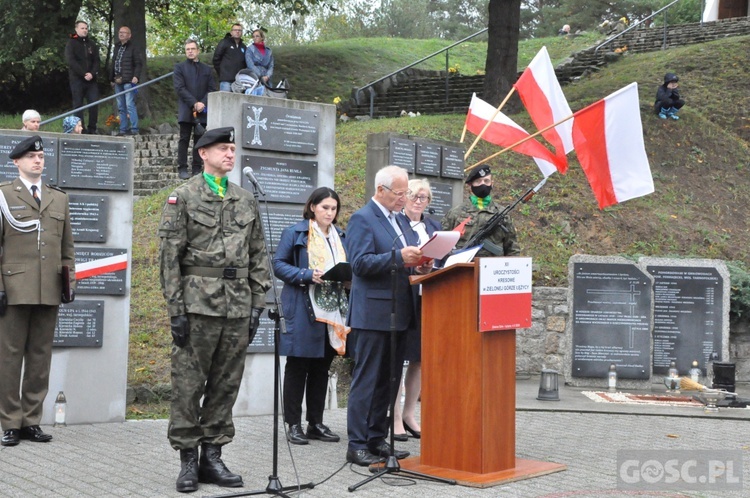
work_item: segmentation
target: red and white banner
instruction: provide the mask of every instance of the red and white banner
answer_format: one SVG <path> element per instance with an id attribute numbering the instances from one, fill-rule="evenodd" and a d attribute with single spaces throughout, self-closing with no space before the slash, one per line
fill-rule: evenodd
<path id="1" fill-rule="evenodd" d="M 502 147 L 507 147 L 529 136 L 529 133 L 500 111 L 492 120 L 496 111 L 495 107 L 479 98 L 474 93 L 466 119 L 466 128 L 476 135 L 480 134 L 485 125 L 492 119 L 491 123 L 482 136 L 484 140 Z M 512 150 L 541 160 L 547 164 L 556 164 L 558 160 L 548 149 L 535 139 L 531 139 L 513 148 Z M 545 176 L 549 176 L 540 164 L 540 168 Z"/>
<path id="2" fill-rule="evenodd" d="M 654 192 L 654 185 L 644 145 L 639 103 L 637 83 L 632 83 L 597 102 L 575 113 L 573 128 L 573 138 L 579 161 L 587 177 L 601 209 L 611 205 Z"/>
<path id="3" fill-rule="evenodd" d="M 75 274 L 76 280 L 80 280 L 99 275 L 127 269 L 127 253 L 123 254 L 76 264 L 76 270 Z"/>
<path id="4" fill-rule="evenodd" d="M 572 112 L 563 93 L 550 60 L 545 46 L 538 53 L 514 85 L 533 122 L 541 130 L 570 116 Z M 561 173 L 566 173 L 568 165 L 566 154 L 573 150 L 572 129 L 572 123 L 568 120 L 542 133 L 542 136 L 554 146 L 557 159 L 556 165 Z"/>
<path id="5" fill-rule="evenodd" d="M 480 331 L 504 330 L 531 327 L 532 286 L 532 259 L 519 257 L 491 257 L 479 259 L 479 322 L 478 327 Z"/>

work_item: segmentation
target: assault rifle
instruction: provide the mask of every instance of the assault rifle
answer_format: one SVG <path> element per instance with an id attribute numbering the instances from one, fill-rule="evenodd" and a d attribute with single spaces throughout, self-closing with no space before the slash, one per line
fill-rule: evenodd
<path id="1" fill-rule="evenodd" d="M 546 177 L 534 187 L 529 189 L 511 204 L 507 206 L 501 211 L 495 214 L 481 227 L 475 232 L 462 248 L 463 249 L 473 247 L 483 243 L 483 248 L 498 256 L 503 256 L 503 248 L 496 245 L 488 241 L 484 241 L 498 226 L 507 234 L 508 230 L 505 226 L 505 221 L 509 213 L 520 203 L 527 203 L 542 187 L 546 182 Z"/>

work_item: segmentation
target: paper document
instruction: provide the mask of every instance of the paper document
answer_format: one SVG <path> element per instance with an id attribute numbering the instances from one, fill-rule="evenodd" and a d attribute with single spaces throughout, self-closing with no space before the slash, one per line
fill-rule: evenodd
<path id="1" fill-rule="evenodd" d="M 482 244 L 476 246 L 462 250 L 450 256 L 446 261 L 443 268 L 446 268 L 454 264 L 461 263 L 467 263 L 471 262 L 477 253 L 482 247 Z"/>
<path id="2" fill-rule="evenodd" d="M 419 266 L 432 259 L 439 260 L 445 257 L 455 246 L 460 237 L 460 233 L 456 231 L 435 231 L 431 238 L 419 247 L 423 254 L 422 258 L 414 265 L 407 266 Z"/>

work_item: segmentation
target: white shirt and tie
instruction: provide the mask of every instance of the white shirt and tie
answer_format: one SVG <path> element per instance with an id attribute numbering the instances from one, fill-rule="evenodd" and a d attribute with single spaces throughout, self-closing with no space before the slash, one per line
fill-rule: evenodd
<path id="1" fill-rule="evenodd" d="M 20 179 L 29 191 L 34 199 L 35 199 L 38 205 L 41 205 L 41 181 L 35 184 L 28 181 L 20 176 Z"/>

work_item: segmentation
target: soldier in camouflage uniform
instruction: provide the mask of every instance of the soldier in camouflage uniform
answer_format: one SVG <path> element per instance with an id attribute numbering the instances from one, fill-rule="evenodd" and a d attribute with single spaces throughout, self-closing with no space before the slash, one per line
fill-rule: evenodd
<path id="1" fill-rule="evenodd" d="M 492 181 L 491 170 L 487 165 L 470 171 L 465 183 L 470 185 L 472 195 L 461 205 L 453 208 L 445 216 L 442 221 L 442 230 L 452 230 L 457 226 L 465 221 L 464 229 L 456 247 L 461 249 L 480 227 L 485 225 L 492 216 L 503 209 L 491 199 Z M 502 256 L 515 256 L 520 254 L 520 248 L 517 242 L 516 231 L 509 216 L 507 216 L 503 225 L 505 229 L 498 225 L 492 233 L 485 239 L 483 248 L 477 253 L 477 257 Z"/>
<path id="2" fill-rule="evenodd" d="M 173 448 L 180 450 L 182 464 L 176 487 L 181 492 L 196 491 L 199 481 L 230 487 L 242 486 L 242 476 L 231 473 L 221 460 L 221 446 L 232 441 L 234 434 L 232 411 L 242 378 L 247 347 L 257 328 L 265 300 L 265 293 L 271 284 L 257 203 L 250 193 L 227 180 L 226 176 L 235 166 L 234 128 L 229 127 L 207 131 L 195 146 L 204 161 L 204 173 L 193 177 L 171 193 L 164 207 L 159 229 L 161 282 L 169 313 L 174 344 L 172 351 L 172 398 L 168 437 Z M 198 445 L 202 450 L 198 460 Z"/>

